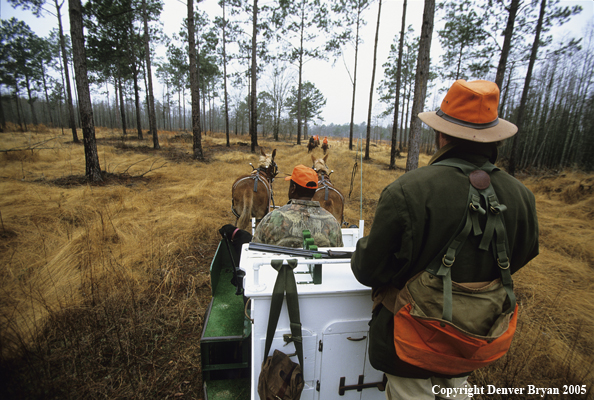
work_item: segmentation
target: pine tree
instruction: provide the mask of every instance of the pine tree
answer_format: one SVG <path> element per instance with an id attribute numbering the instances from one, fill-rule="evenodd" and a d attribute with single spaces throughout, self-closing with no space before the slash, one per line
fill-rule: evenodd
<path id="1" fill-rule="evenodd" d="M 97 182 L 102 181 L 101 170 L 98 157 L 95 134 L 95 130 L 88 78 L 87 74 L 86 55 L 84 44 L 83 22 L 82 7 L 80 0 L 69 0 L 70 29 L 73 49 L 73 63 L 74 63 L 79 103 L 79 109 L 83 133 L 86 165 L 85 174 L 87 179 L 93 182 Z"/>

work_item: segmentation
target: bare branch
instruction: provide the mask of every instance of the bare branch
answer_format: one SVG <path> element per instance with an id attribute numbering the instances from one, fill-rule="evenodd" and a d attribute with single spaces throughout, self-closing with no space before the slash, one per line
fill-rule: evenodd
<path id="1" fill-rule="evenodd" d="M 166 162 L 159 166 L 154 168 L 153 167 L 156 162 L 155 160 L 152 165 L 151 163 L 151 166 L 148 171 L 146 171 L 143 173 L 139 175 L 131 176 L 131 178 L 137 178 L 142 177 L 150 172 L 152 172 L 154 171 L 165 167 L 167 163 Z"/>
<path id="2" fill-rule="evenodd" d="M 149 157 L 144 159 L 143 159 L 137 162 L 131 164 L 120 174 L 126 174 L 129 169 L 133 166 L 137 164 L 147 160 L 153 157 Z M 154 165 L 154 161 L 153 164 L 151 165 Z"/>
<path id="3" fill-rule="evenodd" d="M 37 150 L 42 149 L 51 149 L 49 148 L 43 148 L 37 147 L 48 142 L 59 138 L 60 137 L 55 137 L 24 147 L 19 147 L 8 149 L 0 149 L 0 152 L 22 151 L 28 150 L 32 150 L 37 149 Z"/>

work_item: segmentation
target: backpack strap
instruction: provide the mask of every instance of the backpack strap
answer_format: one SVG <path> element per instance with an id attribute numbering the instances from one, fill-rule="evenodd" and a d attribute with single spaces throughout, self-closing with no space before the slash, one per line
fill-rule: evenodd
<path id="1" fill-rule="evenodd" d="M 303 359 L 302 332 L 300 320 L 298 298 L 296 283 L 293 270 L 297 267 L 298 262 L 297 259 L 289 259 L 284 264 L 284 260 L 271 260 L 271 266 L 279 272 L 273 289 L 265 345 L 264 361 L 268 357 L 280 314 L 284 297 L 286 292 L 287 303 L 290 325 L 291 335 L 288 340 L 285 336 L 285 341 L 290 341 L 294 342 L 296 351 L 300 364 L 303 369 Z"/>
<path id="2" fill-rule="evenodd" d="M 511 313 L 515 309 L 516 299 L 513 289 L 513 283 L 509 266 L 509 246 L 502 212 L 508 208 L 499 202 L 493 187 L 489 179 L 484 186 L 475 187 L 472 183 L 469 185 L 468 206 L 458 228 L 457 233 L 429 264 L 425 271 L 442 278 L 443 284 L 443 319 L 452 322 L 453 307 L 451 269 L 456 257 L 472 230 L 475 236 L 483 235 L 478 249 L 486 251 L 492 247 L 494 257 L 500 269 L 502 284 L 510 301 L 510 306 L 503 314 Z M 499 168 L 488 162 L 478 169 L 474 164 L 461 159 L 451 158 L 432 164 L 437 165 L 454 167 L 460 170 L 467 176 L 478 170 L 484 171 L 488 174 Z M 486 215 L 487 219 L 484 231 L 481 229 L 478 218 L 479 214 Z M 480 201 L 482 197 L 485 201 L 487 210 L 483 209 Z"/>

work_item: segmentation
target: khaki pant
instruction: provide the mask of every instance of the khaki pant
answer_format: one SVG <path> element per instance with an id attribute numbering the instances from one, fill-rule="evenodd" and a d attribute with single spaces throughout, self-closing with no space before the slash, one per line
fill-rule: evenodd
<path id="1" fill-rule="evenodd" d="M 442 378 L 416 379 L 410 378 L 406 378 L 385 374 L 388 381 L 386 388 L 386 400 L 431 400 L 438 399 L 465 400 L 471 398 L 465 393 L 452 394 L 449 397 L 447 389 L 462 388 L 470 387 L 467 382 L 467 377 L 446 379 Z M 450 390 L 450 393 L 454 391 Z"/>

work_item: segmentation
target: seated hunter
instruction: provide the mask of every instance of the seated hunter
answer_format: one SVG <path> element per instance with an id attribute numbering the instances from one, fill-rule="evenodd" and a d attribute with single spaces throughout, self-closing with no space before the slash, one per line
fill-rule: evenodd
<path id="1" fill-rule="evenodd" d="M 274 210 L 266 215 L 257 227 L 252 242 L 298 248 L 303 248 L 303 230 L 309 230 L 316 246 L 320 247 L 343 247 L 341 228 L 339 224 L 332 214 L 321 207 L 319 202 L 311 200 L 318 186 L 318 177 L 316 172 L 312 169 L 303 165 L 297 165 L 294 169 L 291 176 L 286 177 L 285 180 L 290 180 L 288 195 L 289 201 L 286 205 Z"/>

